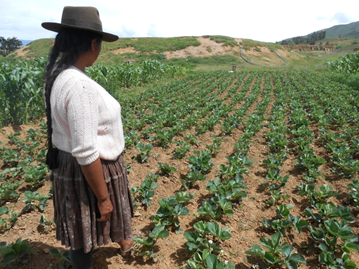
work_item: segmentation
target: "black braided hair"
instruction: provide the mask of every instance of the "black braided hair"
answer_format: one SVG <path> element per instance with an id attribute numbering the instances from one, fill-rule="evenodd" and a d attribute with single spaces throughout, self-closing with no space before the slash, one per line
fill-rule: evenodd
<path id="1" fill-rule="evenodd" d="M 64 70 L 75 64 L 78 58 L 81 54 L 90 50 L 91 48 L 91 43 L 93 39 L 97 39 L 98 44 L 100 44 L 102 39 L 102 35 L 94 32 L 68 28 L 62 28 L 56 36 L 54 45 L 49 54 L 47 67 L 45 73 L 45 87 L 44 92 L 46 112 L 47 122 L 47 129 L 48 151 L 46 158 L 46 163 L 50 169 L 54 169 L 58 167 L 58 163 L 57 159 L 58 149 L 53 147 L 52 140 L 52 127 L 51 106 L 50 99 L 52 87 L 58 75 Z"/>

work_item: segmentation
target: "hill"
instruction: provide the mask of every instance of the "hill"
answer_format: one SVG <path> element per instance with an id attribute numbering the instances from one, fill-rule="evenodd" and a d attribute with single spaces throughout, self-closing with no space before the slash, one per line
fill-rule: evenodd
<path id="1" fill-rule="evenodd" d="M 326 38 L 339 38 L 343 37 L 352 38 L 359 38 L 359 20 L 358 22 L 354 22 L 347 24 L 333 26 L 333 27 L 326 29 Z"/>
<path id="2" fill-rule="evenodd" d="M 326 29 L 322 29 L 309 34 L 304 36 L 300 36 L 288 38 L 279 42 L 282 45 L 301 45 L 306 44 L 310 45 L 321 44 L 325 44 L 329 45 L 331 43 L 337 45 L 346 41 L 351 40 L 355 40 L 359 38 L 359 21 L 357 22 L 353 22 L 348 24 L 336 25 Z"/>
<path id="3" fill-rule="evenodd" d="M 235 38 L 223 36 L 203 36 L 197 37 L 192 36 L 188 37 L 156 38 L 121 38 L 117 41 L 112 43 L 103 42 L 103 48 L 96 64 L 117 65 L 127 62 L 136 63 L 141 63 L 145 60 L 158 60 L 168 64 L 178 65 L 193 70 L 212 70 L 225 69 L 230 70 L 234 65 L 238 68 L 242 69 L 247 68 L 251 69 L 260 67 L 277 68 L 289 67 L 304 68 L 325 68 L 325 63 L 333 58 L 343 55 L 344 51 L 340 51 L 339 54 L 334 51 L 321 51 L 312 49 L 308 52 L 300 48 L 285 47 L 278 44 L 261 42 L 247 39 Z M 23 48 L 8 56 L 7 58 L 20 59 L 29 59 L 37 57 L 47 57 L 50 49 L 53 43 L 53 39 L 40 39 L 32 42 Z"/>

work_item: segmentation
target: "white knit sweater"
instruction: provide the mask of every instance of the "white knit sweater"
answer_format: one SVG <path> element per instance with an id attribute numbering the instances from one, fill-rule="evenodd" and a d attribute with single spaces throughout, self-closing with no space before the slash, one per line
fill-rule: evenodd
<path id="1" fill-rule="evenodd" d="M 121 106 L 105 89 L 90 78 L 84 73 L 75 67 L 71 67 L 59 74 L 54 83 L 51 94 L 51 108 L 53 133 L 52 137 L 54 145 L 61 150 L 71 153 L 77 160 L 80 165 L 86 165 L 92 163 L 99 157 L 106 160 L 114 160 L 120 155 L 124 148 L 124 139 L 122 122 L 121 117 Z"/>

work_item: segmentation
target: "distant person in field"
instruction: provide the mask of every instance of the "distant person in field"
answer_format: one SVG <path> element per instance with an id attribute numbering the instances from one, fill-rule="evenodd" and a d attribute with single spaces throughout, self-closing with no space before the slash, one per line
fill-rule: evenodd
<path id="1" fill-rule="evenodd" d="M 125 145 L 121 115 L 121 106 L 107 91 L 88 76 L 85 71 L 85 67 L 92 66 L 98 57 L 101 50 L 101 41 L 113 42 L 117 40 L 119 36 L 103 32 L 98 10 L 93 7 L 74 7 L 66 6 L 63 10 L 61 23 L 46 22 L 41 24 L 44 28 L 58 33 L 53 47 L 49 55 L 49 60 L 46 72 L 44 95 L 45 100 L 48 130 L 48 148 L 47 163 L 51 171 L 50 178 L 53 182 L 53 197 L 57 239 L 67 247 L 71 247 L 70 254 L 73 266 L 78 269 L 85 269 L 92 268 L 92 252 L 97 246 L 109 244 L 110 240 L 120 243 L 119 253 L 125 258 L 130 258 L 133 245 L 132 221 L 133 209 L 128 180 L 126 166 L 121 155 Z"/>

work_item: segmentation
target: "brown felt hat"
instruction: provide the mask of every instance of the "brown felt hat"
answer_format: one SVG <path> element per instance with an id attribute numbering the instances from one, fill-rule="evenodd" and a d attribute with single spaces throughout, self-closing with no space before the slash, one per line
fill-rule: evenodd
<path id="1" fill-rule="evenodd" d="M 42 27 L 46 29 L 51 31 L 58 32 L 63 28 L 70 28 L 81 29 L 99 33 L 103 36 L 103 41 L 111 42 L 116 41 L 119 37 L 110 33 L 106 33 L 102 31 L 102 24 L 100 19 L 98 10 L 94 7 L 83 7 L 65 6 L 63 10 L 62 16 L 61 23 L 47 22 L 42 23 Z"/>

